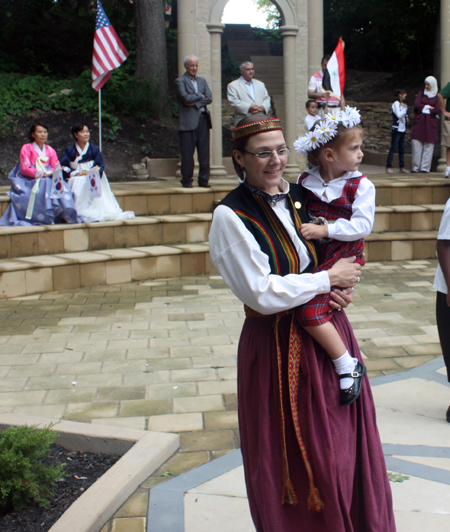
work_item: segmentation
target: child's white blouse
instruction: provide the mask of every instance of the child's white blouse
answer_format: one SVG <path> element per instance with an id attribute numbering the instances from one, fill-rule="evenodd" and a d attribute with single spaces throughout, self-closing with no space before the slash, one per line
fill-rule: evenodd
<path id="1" fill-rule="evenodd" d="M 375 188 L 372 182 L 366 177 L 360 181 L 352 207 L 352 214 L 350 220 L 340 218 L 335 223 L 328 225 L 329 237 L 341 241 L 354 241 L 368 236 L 371 232 L 374 224 L 375 208 Z M 308 175 L 301 184 L 307 189 L 314 193 L 322 202 L 328 203 L 341 197 L 343 192 L 344 187 L 348 180 L 362 176 L 362 172 L 346 172 L 342 177 L 332 180 L 328 184 L 322 179 L 318 166 L 307 171 Z"/>

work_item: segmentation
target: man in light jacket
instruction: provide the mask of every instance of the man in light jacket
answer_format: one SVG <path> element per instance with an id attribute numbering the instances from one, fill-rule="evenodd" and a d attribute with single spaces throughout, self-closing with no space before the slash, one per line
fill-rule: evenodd
<path id="1" fill-rule="evenodd" d="M 268 113 L 271 101 L 264 83 L 253 78 L 255 73 L 254 66 L 251 62 L 245 61 L 240 66 L 241 77 L 228 85 L 227 90 L 227 98 L 234 110 L 235 126 L 244 117 L 249 114 L 258 113 Z"/>

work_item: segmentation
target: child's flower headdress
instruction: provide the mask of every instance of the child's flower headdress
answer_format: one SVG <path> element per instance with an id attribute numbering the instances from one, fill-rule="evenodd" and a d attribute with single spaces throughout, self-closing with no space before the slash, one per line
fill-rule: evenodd
<path id="1" fill-rule="evenodd" d="M 361 122 L 360 113 L 357 108 L 346 106 L 345 111 L 338 109 L 334 109 L 325 115 L 324 119 L 317 123 L 313 131 L 308 132 L 305 136 L 299 137 L 294 143 L 294 147 L 297 153 L 305 157 L 308 152 L 312 151 L 330 141 L 337 133 L 337 128 L 340 123 L 348 129 L 353 128 Z"/>

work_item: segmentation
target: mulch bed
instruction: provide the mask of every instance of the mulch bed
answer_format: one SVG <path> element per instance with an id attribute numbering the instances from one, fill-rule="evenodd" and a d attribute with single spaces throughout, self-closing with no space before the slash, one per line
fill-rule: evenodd
<path id="1" fill-rule="evenodd" d="M 120 456 L 113 456 L 83 452 L 72 452 L 54 444 L 51 448 L 50 457 L 45 461 L 49 465 L 66 464 L 65 471 L 67 476 L 57 482 L 54 488 L 54 496 L 51 500 L 48 509 L 40 508 L 28 508 L 19 513 L 12 513 L 5 515 L 0 515 L 0 532 L 47 532 L 79 496 L 120 459 Z"/>

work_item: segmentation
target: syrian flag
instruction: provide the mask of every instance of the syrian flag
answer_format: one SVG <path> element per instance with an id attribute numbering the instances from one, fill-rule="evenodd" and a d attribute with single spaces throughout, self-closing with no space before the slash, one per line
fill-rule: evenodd
<path id="1" fill-rule="evenodd" d="M 331 91 L 336 98 L 341 99 L 344 92 L 345 80 L 345 70 L 344 47 L 344 41 L 340 37 L 336 48 L 328 62 L 324 74 L 322 83 L 323 89 Z"/>

